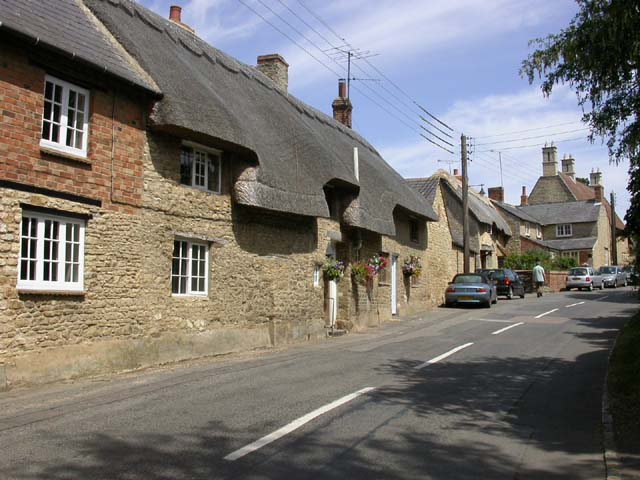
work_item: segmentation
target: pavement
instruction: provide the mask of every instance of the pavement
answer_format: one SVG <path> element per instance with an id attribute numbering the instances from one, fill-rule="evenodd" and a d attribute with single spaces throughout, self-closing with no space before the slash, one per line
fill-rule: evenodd
<path id="1" fill-rule="evenodd" d="M 376 329 L 282 350 L 227 357 L 126 374 L 0 393 L 0 479 L 346 479 L 604 479 L 608 475 L 603 453 L 602 400 L 608 355 L 620 326 L 639 306 L 630 288 L 592 292 L 573 292 L 501 301 L 492 308 L 441 308 L 411 320 L 392 322 Z"/>

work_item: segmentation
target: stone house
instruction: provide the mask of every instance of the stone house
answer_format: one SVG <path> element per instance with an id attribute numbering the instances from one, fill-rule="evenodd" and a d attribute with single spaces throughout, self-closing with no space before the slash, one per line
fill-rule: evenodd
<path id="1" fill-rule="evenodd" d="M 470 267 L 472 271 L 478 268 L 497 268 L 503 264 L 503 260 L 507 253 L 505 246 L 512 234 L 511 229 L 505 220 L 497 211 L 490 200 L 472 189 L 469 189 L 468 203 L 469 207 L 470 261 Z M 463 230 L 462 185 L 461 178 L 457 174 L 457 169 L 452 176 L 444 170 L 439 170 L 429 178 L 419 178 L 407 179 L 408 183 L 423 195 L 429 204 L 435 209 L 439 206 L 436 202 L 441 201 L 446 215 L 446 222 L 451 240 L 447 262 L 448 280 L 455 274 L 463 271 Z"/>
<path id="2" fill-rule="evenodd" d="M 450 240 L 434 209 L 395 172 L 366 140 L 349 128 L 352 108 L 341 82 L 332 119 L 287 93 L 287 64 L 278 54 L 259 57 L 257 67 L 244 65 L 200 40 L 180 19 L 180 10 L 174 8 L 168 21 L 130 0 L 52 0 L 45 2 L 8 0 L 0 4 L 0 99 L 2 103 L 0 156 L 0 386 L 47 381 L 323 337 L 335 327 L 359 328 L 429 308 L 440 301 L 438 249 Z M 324 280 L 321 269 L 328 256 L 344 262 L 365 261 L 375 254 L 388 257 L 390 268 L 363 287 L 349 280 L 349 268 L 340 282 Z M 425 274 L 419 279 L 403 276 L 402 264 L 412 256 L 422 258 Z M 57 17 L 68 19 L 64 24 L 42 20 Z"/>
<path id="3" fill-rule="evenodd" d="M 532 225 L 536 222 L 536 242 L 540 248 L 546 249 L 555 254 L 572 257 L 580 264 L 588 263 L 596 268 L 613 263 L 613 242 L 616 242 L 619 263 L 627 263 L 629 259 L 629 248 L 628 241 L 621 237 L 625 224 L 613 212 L 610 204 L 605 197 L 602 181 L 602 174 L 598 171 L 591 172 L 588 186 L 576 179 L 575 160 L 570 156 L 562 158 L 561 171 L 558 172 L 557 147 L 553 145 L 543 147 L 543 172 L 528 197 L 524 186 L 520 205 L 516 207 L 495 202 L 507 220 L 512 222 L 519 217 L 519 223 L 526 222 Z M 529 238 L 527 243 L 514 244 L 510 249 L 518 253 L 535 247 Z M 615 235 L 612 235 L 612 216 L 615 223 Z"/>

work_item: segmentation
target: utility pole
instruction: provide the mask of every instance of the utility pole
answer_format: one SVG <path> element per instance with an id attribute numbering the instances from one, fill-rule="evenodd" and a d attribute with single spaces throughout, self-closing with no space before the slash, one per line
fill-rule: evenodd
<path id="1" fill-rule="evenodd" d="M 618 265 L 617 245 L 616 232 L 616 224 L 615 201 L 615 193 L 611 191 L 610 195 L 611 213 L 611 239 L 612 237 L 611 244 L 612 257 L 611 260 L 611 265 Z"/>
<path id="2" fill-rule="evenodd" d="M 469 230 L 469 220 L 468 197 L 468 172 L 467 163 L 468 159 L 467 148 L 467 138 L 463 133 L 461 136 L 461 159 L 462 181 L 463 222 L 463 273 L 469 273 L 470 261 Z"/>

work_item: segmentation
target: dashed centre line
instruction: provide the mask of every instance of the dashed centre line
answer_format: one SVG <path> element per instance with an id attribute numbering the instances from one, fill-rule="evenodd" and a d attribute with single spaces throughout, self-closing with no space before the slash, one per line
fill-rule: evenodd
<path id="1" fill-rule="evenodd" d="M 445 353 L 431 359 L 415 367 L 415 369 L 421 369 L 429 365 L 437 363 L 442 360 L 452 355 L 461 350 L 473 345 L 473 342 L 472 342 L 457 347 Z"/>
<path id="2" fill-rule="evenodd" d="M 585 303 L 583 300 L 582 302 L 572 303 L 574 304 L 566 305 L 565 308 L 567 308 L 577 306 Z"/>
<path id="3" fill-rule="evenodd" d="M 345 396 L 313 411 L 295 420 L 275 431 L 225 456 L 223 460 L 234 461 L 271 443 L 290 433 L 320 416 L 340 406 L 353 400 L 361 395 L 376 389 L 373 387 L 367 387 Z"/>
<path id="4" fill-rule="evenodd" d="M 524 322 L 518 322 L 520 323 L 513 324 L 509 326 L 503 328 L 493 332 L 492 331 L 492 335 L 497 335 L 515 327 L 519 326 L 524 324 Z"/>
<path id="5" fill-rule="evenodd" d="M 556 308 L 538 315 L 533 318 L 538 319 L 550 314 L 559 310 L 560 309 Z"/>

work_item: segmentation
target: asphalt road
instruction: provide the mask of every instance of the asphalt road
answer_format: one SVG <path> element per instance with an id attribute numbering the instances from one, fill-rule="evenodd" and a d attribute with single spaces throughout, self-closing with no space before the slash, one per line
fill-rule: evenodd
<path id="1" fill-rule="evenodd" d="M 608 352 L 622 323 L 639 305 L 629 288 L 592 292 L 571 292 L 509 301 L 502 299 L 491 309 L 438 309 L 419 319 L 390 323 L 380 328 L 286 350 L 196 362 L 192 364 L 38 388 L 0 393 L 0 479 L 406 479 L 605 479 L 601 426 L 601 397 Z"/>

